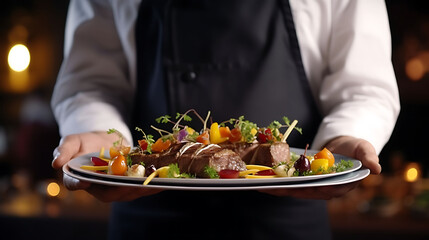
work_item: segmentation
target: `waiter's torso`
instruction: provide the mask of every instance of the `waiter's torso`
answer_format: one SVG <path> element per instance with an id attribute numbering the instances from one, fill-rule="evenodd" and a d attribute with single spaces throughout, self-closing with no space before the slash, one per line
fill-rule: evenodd
<path id="1" fill-rule="evenodd" d="M 137 89 L 134 127 L 150 126 L 158 116 L 195 109 L 204 116 L 210 109 L 214 121 L 222 121 L 243 115 L 260 126 L 265 126 L 274 120 L 281 120 L 282 116 L 299 120 L 299 126 L 303 128 L 304 135 L 292 135 L 288 142 L 295 147 L 303 147 L 312 140 L 320 122 L 320 117 L 307 81 L 302 63 L 290 8 L 288 1 L 266 0 L 262 1 L 236 0 L 209 1 L 199 0 L 143 0 L 140 7 L 136 30 L 137 58 Z M 286 235 L 308 237 L 312 234 L 304 229 L 317 223 L 321 224 L 313 231 L 320 240 L 321 235 L 328 236 L 324 202 L 275 197 L 251 191 L 225 192 L 194 192 L 166 191 L 159 194 L 142 198 L 132 202 L 114 204 L 112 216 L 113 224 L 129 219 L 148 233 L 162 230 L 163 222 L 168 223 L 171 231 L 186 231 L 182 237 L 208 232 L 213 233 L 199 239 L 213 239 L 220 236 L 215 233 L 233 232 L 235 236 L 242 236 L 260 238 Z M 121 229 L 120 234 L 132 231 L 131 225 Z"/>

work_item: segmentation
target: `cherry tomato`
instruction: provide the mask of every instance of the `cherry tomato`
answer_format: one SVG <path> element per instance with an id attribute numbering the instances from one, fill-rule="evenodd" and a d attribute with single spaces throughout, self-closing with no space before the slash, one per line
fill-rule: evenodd
<path id="1" fill-rule="evenodd" d="M 230 134 L 229 141 L 232 142 L 237 142 L 241 141 L 242 137 L 242 135 L 240 129 L 236 128 L 235 128 L 230 131 L 231 132 Z"/>
<path id="2" fill-rule="evenodd" d="M 314 159 L 328 159 L 328 167 L 332 167 L 333 166 L 335 162 L 335 158 L 333 154 L 326 148 L 325 148 L 321 150 L 321 151 L 314 155 Z"/>
<path id="3" fill-rule="evenodd" d="M 127 147 L 122 145 L 120 146 L 114 146 L 110 147 L 109 152 L 111 160 L 117 156 L 122 155 L 127 155 L 129 152 L 131 148 L 130 146 Z"/>
<path id="4" fill-rule="evenodd" d="M 152 151 L 155 152 L 162 152 L 170 147 L 172 143 L 171 142 L 169 139 L 164 140 L 161 138 L 159 138 L 151 147 Z"/>
<path id="5" fill-rule="evenodd" d="M 239 176 L 239 171 L 235 170 L 227 169 L 223 169 L 225 170 L 221 170 L 218 174 L 219 174 L 219 178 L 224 179 L 229 179 L 238 178 Z"/>
<path id="6" fill-rule="evenodd" d="M 273 137 L 272 132 L 270 128 L 265 128 L 267 129 L 260 129 L 260 131 L 258 131 L 258 135 L 257 138 L 259 143 L 264 143 L 271 142 L 273 141 Z"/>
<path id="7" fill-rule="evenodd" d="M 266 170 L 262 170 L 257 172 L 256 175 L 263 176 L 267 176 L 276 175 L 276 174 L 273 169 L 268 169 Z"/>
<path id="8" fill-rule="evenodd" d="M 196 138 L 196 141 L 201 143 L 205 145 L 206 145 L 210 144 L 209 135 L 210 134 L 206 131 L 205 131 Z"/>
<path id="9" fill-rule="evenodd" d="M 145 140 L 138 140 L 139 146 L 141 147 L 142 151 L 145 151 L 146 150 L 148 146 L 148 142 Z"/>
<path id="10" fill-rule="evenodd" d="M 128 168 L 127 165 L 125 157 L 122 155 L 118 155 L 112 160 L 110 165 L 109 168 L 111 174 L 116 175 L 124 175 L 127 171 Z"/>
<path id="11" fill-rule="evenodd" d="M 97 157 L 91 157 L 91 160 L 95 167 L 96 166 L 107 166 L 108 164 L 109 163 Z"/>

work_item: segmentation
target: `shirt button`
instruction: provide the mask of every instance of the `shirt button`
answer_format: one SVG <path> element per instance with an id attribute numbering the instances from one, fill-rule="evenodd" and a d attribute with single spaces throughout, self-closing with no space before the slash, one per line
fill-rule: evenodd
<path id="1" fill-rule="evenodd" d="M 190 83 L 195 82 L 197 78 L 197 74 L 195 72 L 191 71 L 187 72 L 186 72 L 182 74 L 181 78 L 183 82 Z"/>

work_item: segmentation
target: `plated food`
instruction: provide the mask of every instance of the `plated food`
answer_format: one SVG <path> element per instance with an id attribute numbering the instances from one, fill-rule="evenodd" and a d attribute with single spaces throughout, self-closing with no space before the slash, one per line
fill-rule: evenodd
<path id="1" fill-rule="evenodd" d="M 113 128 L 107 132 L 117 134 L 119 139 L 109 150 L 109 157 L 105 156 L 103 148 L 98 156 L 91 157 L 92 165 L 82 165 L 82 169 L 113 175 L 136 177 L 147 177 L 143 184 L 148 184 L 154 177 L 167 178 L 208 178 L 212 179 L 261 178 L 296 177 L 336 173 L 353 167 L 353 163 L 349 160 L 336 161 L 334 156 L 327 148 L 314 154 L 307 154 L 306 150 L 299 155 L 291 151 L 286 141 L 290 133 L 294 130 L 299 132 L 303 131 L 297 126 L 297 120 L 290 122 L 288 118 L 283 117 L 282 122 L 274 121 L 268 126 L 262 127 L 241 117 L 230 119 L 221 123 L 213 122 L 207 128 L 210 111 L 204 119 L 192 109 L 182 114 L 178 113 L 174 119 L 170 116 L 162 116 L 156 120 L 161 124 L 172 124 L 171 131 L 152 126 L 160 135 L 156 140 L 152 135 L 146 134 L 141 128 L 135 128 L 142 133 L 142 139 L 138 140 L 139 145 L 133 149 L 122 144 L 123 136 Z M 201 130 L 197 131 L 185 124 L 192 121 L 191 114 L 201 120 L 203 126 Z"/>

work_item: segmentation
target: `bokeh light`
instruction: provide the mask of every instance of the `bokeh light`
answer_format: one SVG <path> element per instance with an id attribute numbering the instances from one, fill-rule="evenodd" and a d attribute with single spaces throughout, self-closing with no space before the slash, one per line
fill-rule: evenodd
<path id="1" fill-rule="evenodd" d="M 414 58 L 407 61 L 405 68 L 406 72 L 406 73 L 409 78 L 414 81 L 417 81 L 421 79 L 424 75 L 426 71 L 425 66 L 422 60 L 418 58 Z"/>
<path id="2" fill-rule="evenodd" d="M 418 164 L 416 163 L 409 163 L 405 169 L 404 176 L 405 181 L 410 182 L 415 182 L 419 179 L 420 175 L 420 168 Z"/>
<path id="3" fill-rule="evenodd" d="M 15 44 L 10 50 L 8 56 L 8 61 L 9 67 L 13 70 L 17 72 L 21 72 L 28 68 L 28 67 L 30 63 L 30 53 L 28 49 L 25 45 L 21 44 Z"/>
<path id="4" fill-rule="evenodd" d="M 48 195 L 54 197 L 59 195 L 60 191 L 60 187 L 56 182 L 52 182 L 50 183 L 49 183 L 46 189 Z"/>

